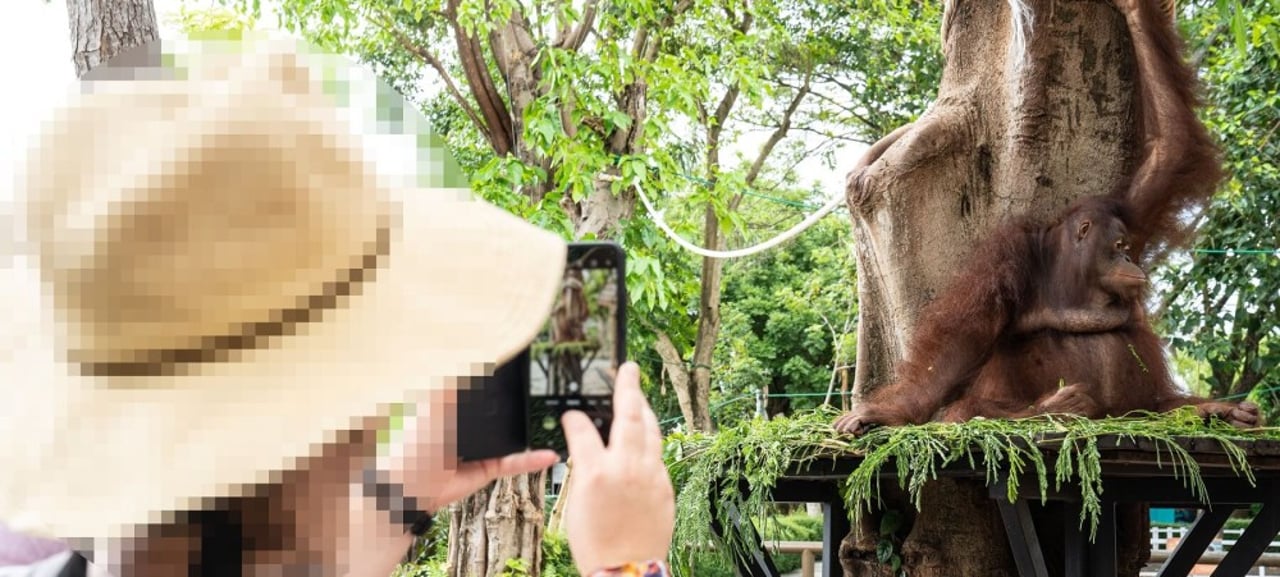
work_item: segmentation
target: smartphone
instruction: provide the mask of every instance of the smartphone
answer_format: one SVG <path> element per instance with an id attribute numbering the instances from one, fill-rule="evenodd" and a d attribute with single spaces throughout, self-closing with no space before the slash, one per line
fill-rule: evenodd
<path id="1" fill-rule="evenodd" d="M 611 427 L 614 383 L 618 369 L 625 360 L 626 303 L 624 253 L 618 245 L 610 242 L 579 242 L 570 244 L 565 273 L 550 316 L 528 351 L 529 377 L 525 402 L 527 409 L 527 437 L 530 449 L 555 449 L 562 457 L 567 457 L 567 446 L 560 422 L 561 415 L 568 410 L 579 410 L 586 414 L 606 441 Z"/>
<path id="2" fill-rule="evenodd" d="M 617 370 L 625 360 L 626 311 L 625 258 L 621 246 L 611 242 L 570 242 L 562 280 L 551 312 L 535 340 L 519 354 L 497 368 L 492 375 L 478 378 L 459 389 L 456 426 L 458 458 L 462 461 L 484 460 L 530 449 L 550 449 L 567 458 L 567 446 L 560 423 L 561 414 L 571 409 L 585 412 L 607 443 L 612 421 L 613 388 Z"/>

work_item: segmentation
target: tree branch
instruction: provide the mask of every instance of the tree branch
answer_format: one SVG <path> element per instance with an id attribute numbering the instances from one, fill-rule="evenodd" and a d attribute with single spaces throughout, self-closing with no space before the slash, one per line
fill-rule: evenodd
<path id="1" fill-rule="evenodd" d="M 644 103 L 647 93 L 647 83 L 638 75 L 633 83 L 628 84 L 617 98 L 618 105 L 632 120 L 631 125 L 625 130 L 616 128 L 607 138 L 609 151 L 613 154 L 628 154 L 632 151 L 642 132 L 645 116 Z M 652 62 L 656 57 L 660 42 L 649 42 L 649 30 L 644 24 L 636 27 L 632 41 L 631 52 L 633 59 Z M 693 0 L 681 0 L 668 15 L 662 19 L 662 28 L 669 28 L 674 22 L 675 18 L 693 6 Z"/>
<path id="2" fill-rule="evenodd" d="M 1211 307 L 1205 309 L 1205 312 L 1210 311 L 1221 311 L 1225 307 L 1226 303 L 1236 291 L 1234 290 L 1225 290 L 1219 299 L 1213 303 Z M 1208 299 L 1208 295 L 1206 291 L 1206 302 Z"/>
<path id="3" fill-rule="evenodd" d="M 1163 318 L 1168 309 L 1191 281 L 1191 275 L 1180 275 L 1175 281 L 1169 290 L 1165 291 L 1165 296 L 1156 310 L 1151 317 L 1151 321 L 1157 321 Z"/>
<path id="4" fill-rule="evenodd" d="M 679 368 L 682 372 L 687 368 L 686 363 L 674 342 L 667 332 L 659 329 L 654 329 L 656 340 L 654 346 L 655 349 L 663 360 L 664 366 Z"/>
<path id="5" fill-rule="evenodd" d="M 577 52 L 585 41 L 589 33 L 593 28 L 597 10 L 598 0 L 587 0 L 582 17 L 582 20 L 576 28 L 567 23 L 562 28 L 553 46 L 573 52 Z M 577 125 L 572 122 L 573 111 L 576 106 L 574 96 L 571 92 L 566 99 L 560 103 L 559 108 L 562 126 L 568 138 L 575 138 L 578 132 Z"/>
<path id="6" fill-rule="evenodd" d="M 632 57 L 637 60 L 652 61 L 656 56 L 658 48 L 658 43 L 649 43 L 650 30 L 648 26 L 641 25 L 637 27 L 633 39 L 631 51 Z M 693 0 L 682 0 L 660 21 L 660 28 L 670 28 L 674 23 L 675 19 L 693 6 Z"/>
<path id="7" fill-rule="evenodd" d="M 707 128 L 709 132 L 708 139 L 713 145 L 718 144 L 720 136 L 740 92 L 739 86 L 735 84 L 728 89 L 720 101 L 712 118 L 713 123 L 709 124 Z"/>
<path id="8" fill-rule="evenodd" d="M 566 25 L 555 42 L 554 46 L 575 52 L 579 50 L 585 41 L 593 27 L 597 12 L 598 0 L 587 0 L 582 16 L 582 20 L 576 28 Z"/>
<path id="9" fill-rule="evenodd" d="M 1219 24 L 1211 31 L 1209 36 L 1191 58 L 1189 62 L 1192 69 L 1199 69 L 1208 55 L 1209 51 L 1217 40 L 1218 37 L 1227 31 L 1229 27 L 1229 23 L 1224 22 Z"/>
<path id="10" fill-rule="evenodd" d="M 631 55 L 634 60 L 640 60 L 644 53 L 648 39 L 649 29 L 644 26 L 638 26 L 632 39 Z"/>
<path id="11" fill-rule="evenodd" d="M 1256 316 L 1248 319 L 1239 343 L 1231 349 L 1237 351 L 1243 350 L 1243 357 L 1240 370 L 1234 383 L 1232 383 L 1229 390 L 1232 395 L 1240 395 L 1249 393 L 1257 383 L 1261 381 L 1263 375 L 1253 369 L 1254 362 L 1258 355 L 1261 338 L 1260 324 Z"/>
<path id="12" fill-rule="evenodd" d="M 381 15 L 375 18 L 377 24 L 385 31 L 394 36 L 401 47 L 419 59 L 431 66 L 443 80 L 450 95 L 474 124 L 487 141 L 492 141 L 492 137 L 489 127 L 479 116 L 474 108 L 457 87 L 454 80 L 437 57 L 427 49 L 413 42 L 393 25 L 385 15 Z"/>
<path id="13" fill-rule="evenodd" d="M 785 112 L 779 125 L 762 147 L 760 152 L 747 174 L 745 180 L 748 186 L 753 184 L 759 175 L 766 161 L 778 143 L 785 138 L 790 128 L 793 116 L 803 100 L 810 92 L 809 78 L 807 75 L 804 84 L 796 93 Z M 730 203 L 730 208 L 735 209 L 741 201 L 744 193 L 738 193 Z"/>
<path id="14" fill-rule="evenodd" d="M 472 93 L 489 128 L 490 144 L 498 156 L 503 156 L 511 152 L 514 146 L 514 136 L 512 132 L 512 120 L 507 107 L 492 80 L 485 64 L 483 46 L 475 37 L 466 33 L 459 24 L 457 14 L 458 0 L 448 0 L 445 12 L 446 18 L 453 31 L 460 61 Z"/>
<path id="15" fill-rule="evenodd" d="M 817 122 L 803 125 L 793 125 L 791 131 L 804 132 L 825 138 L 824 145 L 836 141 L 859 144 L 869 145 L 873 143 L 862 137 L 860 132 L 852 130 L 842 132 L 838 134 L 833 134 L 827 130 L 815 127 Z M 776 123 L 765 122 L 740 117 L 737 121 L 744 125 L 760 129 L 771 129 L 776 128 Z M 810 150 L 817 150 L 823 146 L 816 146 Z"/>
<path id="16" fill-rule="evenodd" d="M 813 92 L 813 95 L 821 100 L 839 108 L 867 127 L 870 133 L 875 134 L 881 134 L 884 132 L 879 124 L 860 114 L 853 108 L 840 101 L 838 101 L 832 97 L 821 92 Z M 834 84 L 838 87 L 852 94 L 854 93 L 853 87 L 835 80 L 832 76 L 816 75 L 818 79 Z M 781 81 L 780 84 L 787 85 Z"/>
<path id="17" fill-rule="evenodd" d="M 718 157 L 720 137 L 740 93 L 740 86 L 736 83 L 729 87 L 717 106 L 713 119 L 715 123 L 708 126 L 708 178 L 714 180 L 716 176 L 715 169 L 719 162 Z M 734 28 L 744 34 L 750 30 L 753 19 L 749 10 Z M 731 18 L 734 16 L 727 5 L 725 9 Z"/>
<path id="18" fill-rule="evenodd" d="M 690 374 L 677 346 L 665 331 L 649 326 L 654 332 L 656 339 L 653 347 L 663 362 L 664 371 L 670 376 L 685 422 L 692 426 L 696 423 L 693 404 L 693 392 L 690 387 Z"/>
<path id="19" fill-rule="evenodd" d="M 695 102 L 698 112 L 698 121 L 705 126 L 708 122 L 709 118 L 709 112 L 706 108 L 704 103 L 700 100 Z"/>

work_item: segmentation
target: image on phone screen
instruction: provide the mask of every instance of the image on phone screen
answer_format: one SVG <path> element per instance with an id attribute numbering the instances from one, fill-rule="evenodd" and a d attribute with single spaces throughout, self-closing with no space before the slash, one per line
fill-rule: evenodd
<path id="1" fill-rule="evenodd" d="M 569 248 L 569 258 L 551 314 L 529 351 L 528 436 L 531 448 L 549 448 L 565 453 L 567 449 L 560 424 L 560 416 L 567 410 L 582 410 L 606 439 L 612 418 L 613 385 L 618 367 L 624 362 L 625 307 L 622 253 L 617 245 L 610 243 L 572 243 Z"/>

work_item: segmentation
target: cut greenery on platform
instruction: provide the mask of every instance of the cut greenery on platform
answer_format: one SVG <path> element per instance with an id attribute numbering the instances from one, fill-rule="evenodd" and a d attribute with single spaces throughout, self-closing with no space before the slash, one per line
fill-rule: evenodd
<path id="1" fill-rule="evenodd" d="M 832 462 L 841 457 L 858 457 L 857 465 L 844 482 L 842 494 L 855 519 L 880 502 L 881 471 L 890 466 L 917 508 L 922 487 L 950 464 L 984 470 L 988 485 L 1007 475 L 1010 501 L 1018 494 L 1020 478 L 1034 471 L 1042 500 L 1050 488 L 1077 487 L 1083 500 L 1081 523 L 1089 523 L 1091 538 L 1096 529 L 1100 508 L 1102 449 L 1123 442 L 1139 442 L 1154 447 L 1157 464 L 1183 481 L 1197 499 L 1208 500 L 1198 463 L 1180 442 L 1190 438 L 1218 444 L 1234 473 L 1253 482 L 1253 474 L 1239 441 L 1280 438 L 1280 427 L 1240 430 L 1215 420 L 1206 425 L 1190 407 L 1164 414 L 1141 413 L 1121 418 L 1090 420 L 1065 416 L 1047 416 L 1018 420 L 977 419 L 963 424 L 932 423 L 915 426 L 878 428 L 859 438 L 837 436 L 830 426 L 837 413 L 829 407 L 801 416 L 746 423 L 711 435 L 675 433 L 668 438 L 667 460 L 677 491 L 679 517 L 674 542 L 690 547 L 717 542 L 711 532 L 713 519 L 725 527 L 732 526 L 727 511 L 736 510 L 742 518 L 769 523 L 768 492 L 790 470 Z M 735 534 L 729 542 L 719 543 L 718 552 L 745 552 L 746 541 Z M 713 487 L 719 506 L 712 508 Z M 735 489 L 745 483 L 748 488 L 745 494 Z M 686 557 L 691 550 L 676 553 Z"/>

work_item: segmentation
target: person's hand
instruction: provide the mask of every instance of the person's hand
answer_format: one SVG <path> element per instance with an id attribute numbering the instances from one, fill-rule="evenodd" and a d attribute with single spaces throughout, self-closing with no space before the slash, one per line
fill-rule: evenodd
<path id="1" fill-rule="evenodd" d="M 662 438 L 656 417 L 640 390 L 638 367 L 633 363 L 625 363 L 619 371 L 614 394 L 614 417 L 607 449 L 589 419 L 579 411 L 566 412 L 562 420 L 571 459 L 570 491 L 565 513 L 569 547 L 582 575 L 607 567 L 667 557 L 673 532 L 675 509 L 673 488 L 662 458 Z"/>
<path id="2" fill-rule="evenodd" d="M 456 456 L 456 390 L 438 390 L 430 393 L 428 400 L 416 404 L 418 414 L 406 421 L 405 439 L 401 454 L 393 455 L 393 463 L 390 468 L 391 478 L 405 487 L 406 494 L 420 500 L 422 506 L 432 513 L 481 489 L 496 479 L 544 470 L 557 463 L 560 457 L 552 450 L 542 450 L 517 453 L 503 457 L 471 462 L 459 462 Z"/>

